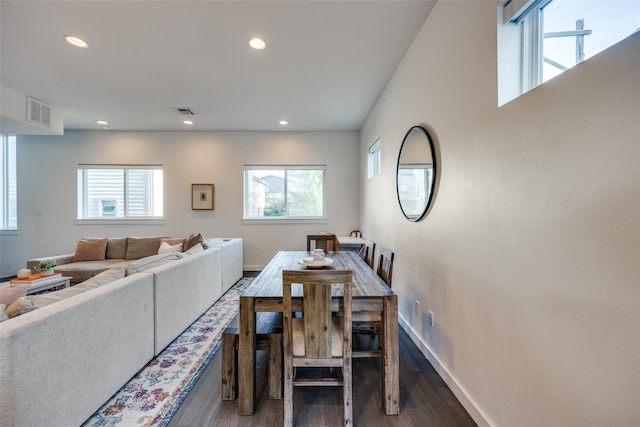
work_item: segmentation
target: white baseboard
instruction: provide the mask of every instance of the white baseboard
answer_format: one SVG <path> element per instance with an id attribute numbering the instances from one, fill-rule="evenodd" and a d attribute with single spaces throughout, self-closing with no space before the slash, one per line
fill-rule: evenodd
<path id="1" fill-rule="evenodd" d="M 491 425 L 481 410 L 477 407 L 475 403 L 467 394 L 464 389 L 441 363 L 437 357 L 405 320 L 402 316 L 399 315 L 399 324 L 417 346 L 421 352 L 431 364 L 455 395 L 469 414 L 478 425 L 482 427 L 490 427 Z"/>
<path id="2" fill-rule="evenodd" d="M 243 271 L 261 271 L 263 270 L 265 266 L 263 265 L 243 265 Z"/>

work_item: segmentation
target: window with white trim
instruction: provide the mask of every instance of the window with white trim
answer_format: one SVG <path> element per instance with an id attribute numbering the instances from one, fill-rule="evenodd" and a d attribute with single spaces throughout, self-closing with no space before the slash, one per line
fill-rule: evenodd
<path id="1" fill-rule="evenodd" d="M 244 176 L 244 219 L 319 219 L 326 217 L 325 200 L 325 165 L 245 165 Z"/>
<path id="2" fill-rule="evenodd" d="M 163 172 L 162 165 L 106 165 L 80 164 L 77 171 L 78 207 L 77 211 L 78 219 L 157 219 L 163 217 Z"/>
<path id="3" fill-rule="evenodd" d="M 640 29 L 640 2 L 629 0 L 610 0 L 604 1 L 582 0 L 506 0 L 499 8 L 498 34 L 499 104 L 503 104 L 547 81 L 622 40 Z"/>
<path id="4" fill-rule="evenodd" d="M 17 230 L 17 178 L 16 135 L 10 135 L 0 134 L 0 168 L 0 230 Z"/>
<path id="5" fill-rule="evenodd" d="M 380 173 L 381 161 L 381 147 L 380 136 L 368 147 L 368 179 L 372 178 Z"/>

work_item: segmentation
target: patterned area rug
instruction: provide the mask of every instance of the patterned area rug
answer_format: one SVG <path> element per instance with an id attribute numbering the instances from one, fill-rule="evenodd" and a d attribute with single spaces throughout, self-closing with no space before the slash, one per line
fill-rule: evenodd
<path id="1" fill-rule="evenodd" d="M 253 278 L 243 278 L 237 283 L 161 353 L 149 363 L 92 416 L 82 425 L 89 427 L 131 426 L 152 427 L 167 425 L 199 378 L 215 355 L 220 345 L 222 333 L 238 311 L 240 294 L 251 282 Z"/>

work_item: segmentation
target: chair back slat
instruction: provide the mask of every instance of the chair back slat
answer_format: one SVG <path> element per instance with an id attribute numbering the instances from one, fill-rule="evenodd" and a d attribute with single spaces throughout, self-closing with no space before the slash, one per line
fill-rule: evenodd
<path id="1" fill-rule="evenodd" d="M 375 242 L 370 240 L 366 240 L 361 250 L 360 255 L 363 260 L 364 260 L 373 270 L 374 266 Z"/>
<path id="2" fill-rule="evenodd" d="M 387 248 L 381 245 L 378 266 L 376 272 L 378 276 L 384 280 L 387 285 L 391 288 L 392 284 L 393 265 L 394 259 L 394 252 Z"/>
<path id="3" fill-rule="evenodd" d="M 331 284 L 305 283 L 303 287 L 304 291 L 303 304 L 303 314 L 305 333 L 305 356 L 315 358 L 324 358 L 331 357 L 332 351 L 332 334 L 331 323 L 332 319 L 331 306 L 331 292 L 332 288 Z"/>

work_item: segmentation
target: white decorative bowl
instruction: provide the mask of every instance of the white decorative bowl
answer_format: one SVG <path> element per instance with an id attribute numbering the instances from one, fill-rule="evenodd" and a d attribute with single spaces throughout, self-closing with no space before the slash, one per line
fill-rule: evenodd
<path id="1" fill-rule="evenodd" d="M 30 269 L 25 269 L 27 268 L 18 270 L 17 274 L 17 278 L 22 279 L 26 279 L 30 277 L 32 273 Z"/>
<path id="2" fill-rule="evenodd" d="M 304 265 L 308 268 L 312 269 L 317 268 L 321 268 L 332 264 L 333 260 L 330 258 L 325 257 L 323 260 L 314 260 L 313 257 L 307 257 L 298 261 L 298 263 Z"/>

